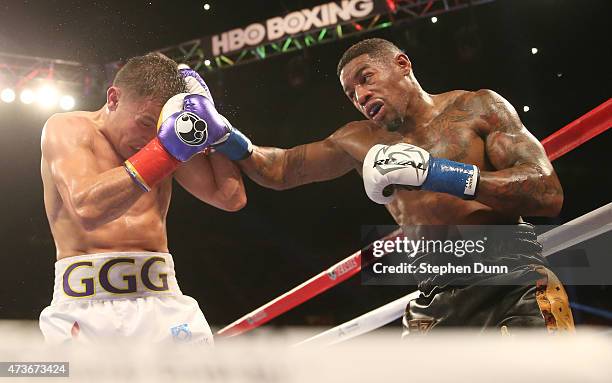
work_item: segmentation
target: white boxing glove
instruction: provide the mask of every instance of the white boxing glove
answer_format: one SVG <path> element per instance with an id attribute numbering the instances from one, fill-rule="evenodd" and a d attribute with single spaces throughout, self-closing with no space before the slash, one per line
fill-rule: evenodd
<path id="1" fill-rule="evenodd" d="M 388 193 L 382 191 L 388 186 L 396 184 L 420 187 L 426 179 L 428 170 L 428 165 L 430 156 L 427 151 L 416 146 L 404 143 L 389 146 L 380 144 L 375 145 L 368 151 L 363 164 L 363 179 L 366 192 L 370 199 L 380 204 L 388 204 L 394 199 L 392 190 Z"/>
<path id="2" fill-rule="evenodd" d="M 465 199 L 475 199 L 479 177 L 479 170 L 477 166 L 453 161 L 441 158 L 431 157 L 428 151 L 411 144 L 399 143 L 391 146 L 376 144 L 368 151 L 363 164 L 363 179 L 366 192 L 369 198 L 380 204 L 387 204 L 393 201 L 393 190 L 388 191 L 384 189 L 391 185 L 403 185 L 418 189 L 446 193 Z"/>

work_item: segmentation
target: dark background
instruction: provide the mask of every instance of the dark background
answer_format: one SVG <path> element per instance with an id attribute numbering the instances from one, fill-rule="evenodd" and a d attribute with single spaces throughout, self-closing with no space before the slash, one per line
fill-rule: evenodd
<path id="1" fill-rule="evenodd" d="M 610 98 L 611 49 L 608 25 L 612 9 L 610 0 L 516 0 L 501 0 L 441 16 L 435 25 L 427 19 L 212 73 L 206 76 L 219 110 L 257 144 L 285 147 L 322 139 L 346 123 L 361 118 L 342 93 L 335 74 L 336 63 L 344 50 L 361 38 L 377 36 L 390 39 L 404 49 L 413 62 L 414 72 L 425 90 L 434 94 L 454 89 L 494 89 L 515 105 L 525 125 L 540 140 Z M 366 199 L 360 178 L 354 172 L 337 180 L 280 192 L 264 189 L 247 180 L 248 205 L 238 213 L 227 213 L 203 204 L 176 186 L 168 219 L 169 240 L 182 290 L 197 299 L 212 326 L 223 326 L 300 283 L 358 249 L 361 224 L 393 224 L 387 211 Z M 209 1 L 213 9 L 203 12 L 203 1 L 182 1 L 179 7 L 167 1 L 46 1 L 0 1 L 0 52 L 68 59 L 98 66 L 210 34 L 217 33 L 318 4 L 324 1 Z M 51 112 L 18 103 L 0 105 L 0 196 L 2 203 L 0 222 L 1 259 L 0 318 L 34 319 L 51 300 L 55 249 L 44 212 L 39 172 L 41 128 Z M 610 152 L 610 131 L 553 162 L 565 190 L 565 204 L 559 219 L 529 219 L 537 223 L 560 224 L 610 202 L 610 173 L 606 155 Z M 412 291 L 414 287 L 362 286 L 356 277 L 273 321 L 273 325 L 300 324 L 338 324 Z M 612 289 L 608 286 L 568 286 L 572 301 L 612 310 Z M 78 109 L 95 110 L 104 103 L 104 88 L 86 98 L 77 97 Z M 576 311 L 576 322 L 612 325 L 610 321 Z M 538 55 L 531 55 L 532 46 L 540 49 Z M 530 112 L 522 112 L 522 105 L 530 105 Z"/>

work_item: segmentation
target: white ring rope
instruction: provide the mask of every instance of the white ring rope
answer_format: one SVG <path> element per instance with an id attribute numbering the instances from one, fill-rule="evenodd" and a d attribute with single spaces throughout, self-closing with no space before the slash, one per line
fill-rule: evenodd
<path id="1" fill-rule="evenodd" d="M 543 250 L 542 255 L 546 257 L 552 254 L 602 234 L 608 231 L 612 230 L 612 203 L 607 204 L 571 221 L 540 235 L 538 239 L 543 246 Z"/>
<path id="2" fill-rule="evenodd" d="M 543 245 L 543 256 L 547 256 L 612 230 L 612 202 L 540 235 L 538 239 Z M 405 296 L 344 323 L 298 343 L 294 346 L 298 346 L 314 343 L 329 346 L 336 344 L 377 329 L 403 316 L 407 303 L 418 297 L 420 292 L 418 290 Z"/>
<path id="3" fill-rule="evenodd" d="M 405 309 L 408 303 L 419 296 L 420 292 L 418 290 L 407 295 L 367 313 L 342 324 L 296 344 L 295 346 L 299 346 L 310 343 L 314 343 L 326 345 L 332 345 L 355 337 L 374 330 L 394 321 L 403 315 Z"/>

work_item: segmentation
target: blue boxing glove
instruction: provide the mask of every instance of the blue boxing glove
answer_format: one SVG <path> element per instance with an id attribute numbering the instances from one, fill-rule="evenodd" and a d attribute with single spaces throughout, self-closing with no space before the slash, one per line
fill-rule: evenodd
<path id="1" fill-rule="evenodd" d="M 223 154 L 231 160 L 241 160 L 250 156 L 253 150 L 253 146 L 249 138 L 231 125 L 224 116 L 219 115 L 224 122 L 225 128 L 225 133 L 217 140 L 212 143 L 212 147 L 217 151 Z M 179 72 L 184 79 L 189 93 L 199 94 L 207 98 L 214 107 L 214 101 L 207 85 L 199 74 L 184 64 L 179 64 Z"/>
<path id="2" fill-rule="evenodd" d="M 387 193 L 387 187 L 391 185 L 405 185 L 416 189 L 447 193 L 465 199 L 474 199 L 479 178 L 479 170 L 477 166 L 457 162 L 445 159 L 432 157 L 426 150 L 410 144 L 400 143 L 391 146 L 376 144 L 368 151 L 363 164 L 363 179 L 366 192 L 370 199 L 380 204 L 389 204 L 393 199 L 392 193 Z"/>

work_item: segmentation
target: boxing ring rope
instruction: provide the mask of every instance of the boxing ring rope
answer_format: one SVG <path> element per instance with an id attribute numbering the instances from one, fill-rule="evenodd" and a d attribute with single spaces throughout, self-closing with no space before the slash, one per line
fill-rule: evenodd
<path id="1" fill-rule="evenodd" d="M 234 336 L 253 329 L 288 311 L 306 301 L 337 285 L 356 274 L 361 270 L 362 260 L 361 255 L 363 250 L 359 250 L 350 256 L 339 262 L 315 276 L 266 304 L 251 312 L 229 325 L 219 331 L 216 335 L 223 336 Z M 399 228 L 382 239 L 392 240 L 402 235 Z"/>
<path id="2" fill-rule="evenodd" d="M 544 233 L 538 236 L 538 240 L 543 246 L 542 256 L 547 256 L 612 230 L 612 202 L 580 217 Z M 381 307 L 319 334 L 300 342 L 296 346 L 312 343 L 331 345 L 344 341 L 374 330 L 394 321 L 403 315 L 408 302 L 419 296 L 418 290 Z M 595 230 L 590 230 L 594 227 L 599 226 Z"/>
<path id="3" fill-rule="evenodd" d="M 612 312 L 603 309 L 592 307 L 575 302 L 570 302 L 570 307 L 573 309 L 585 312 L 589 314 L 594 315 L 605 318 L 605 319 L 612 320 Z"/>
<path id="4" fill-rule="evenodd" d="M 538 239 L 543 246 L 542 255 L 546 257 L 552 254 L 612 230 L 612 203 L 603 206 L 558 227 L 539 235 Z"/>
<path id="5" fill-rule="evenodd" d="M 249 313 L 232 323 L 217 332 L 218 336 L 230 337 L 244 333 L 262 325 L 308 300 L 339 284 L 361 271 L 361 249 L 338 263 L 264 305 Z M 542 140 L 542 144 L 551 162 L 612 127 L 612 97 L 599 106 Z M 593 220 L 593 224 L 607 223 L 601 227 L 607 229 L 602 232 L 589 237 L 590 233 L 571 233 L 583 238 L 573 244 L 580 242 L 609 230 L 611 210 L 611 203 L 573 221 L 583 220 L 575 223 L 582 225 L 587 221 Z M 568 235 L 560 236 L 561 231 L 554 231 L 566 227 L 566 231 L 573 229 L 567 224 L 547 232 L 548 236 L 538 238 L 547 243 L 544 251 L 546 256 L 558 250 L 553 249 L 568 248 L 575 239 Z M 403 297 L 370 313 L 372 317 L 388 319 L 394 311 L 400 305 L 399 301 L 408 297 Z M 382 240 L 391 240 L 401 236 L 401 230 L 397 229 Z M 359 318 L 368 319 L 366 314 Z M 345 324 L 338 327 L 350 324 L 352 320 Z M 546 247 L 552 251 L 547 252 Z M 333 332 L 335 328 L 327 331 Z M 369 327 L 374 324 L 368 323 Z"/>
<path id="6" fill-rule="evenodd" d="M 417 290 L 405 296 L 395 300 L 376 309 L 344 323 L 298 343 L 294 346 L 301 346 L 307 344 L 312 344 L 331 345 L 342 342 L 377 329 L 394 321 L 402 316 L 405 311 L 407 304 L 418 297 L 421 292 Z"/>
<path id="7" fill-rule="evenodd" d="M 542 143 L 550 160 L 552 161 L 581 145 L 596 136 L 604 132 L 612 126 L 612 97 L 605 102 L 567 125 L 549 136 L 542 140 Z"/>

